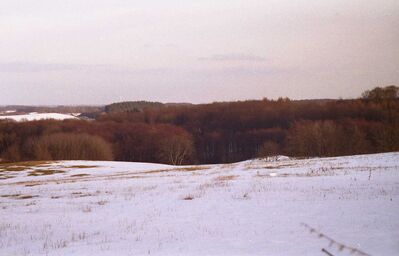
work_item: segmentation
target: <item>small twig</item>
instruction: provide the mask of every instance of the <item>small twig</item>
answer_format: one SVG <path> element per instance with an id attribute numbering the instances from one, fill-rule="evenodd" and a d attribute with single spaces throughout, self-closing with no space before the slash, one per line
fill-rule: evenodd
<path id="1" fill-rule="evenodd" d="M 326 250 L 327 249 L 322 248 L 322 250 L 321 251 L 329 256 L 334 256 L 334 255 Z"/>
<path id="2" fill-rule="evenodd" d="M 351 247 L 339 242 L 338 242 L 324 234 L 311 227 L 305 223 L 302 223 L 303 226 L 307 228 L 310 232 L 310 233 L 314 233 L 318 235 L 319 238 L 322 238 L 327 240 L 328 242 L 329 240 L 329 245 L 330 247 L 334 245 L 338 246 L 339 250 L 340 251 L 347 250 L 351 252 L 351 253 L 355 253 L 359 255 L 367 256 L 371 256 L 370 255 L 356 248 Z"/>

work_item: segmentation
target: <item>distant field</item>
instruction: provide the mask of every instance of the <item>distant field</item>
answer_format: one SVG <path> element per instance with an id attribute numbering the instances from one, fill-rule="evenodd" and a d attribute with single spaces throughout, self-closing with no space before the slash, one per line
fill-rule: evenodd
<path id="1" fill-rule="evenodd" d="M 69 114 L 53 113 L 39 113 L 33 112 L 35 113 L 24 114 L 0 115 L 0 120 L 3 119 L 9 119 L 20 122 L 21 121 L 46 120 L 47 119 L 63 120 L 68 119 L 77 119 L 77 117 L 73 115 Z"/>
<path id="2" fill-rule="evenodd" d="M 259 159 L 231 164 L 193 166 L 176 166 L 142 163 L 85 161 L 29 162 L 0 165 L 0 255 L 326 255 L 322 250 L 337 255 L 399 255 L 399 153 L 387 153 L 333 158 L 316 158 L 299 160 L 282 157 Z"/>

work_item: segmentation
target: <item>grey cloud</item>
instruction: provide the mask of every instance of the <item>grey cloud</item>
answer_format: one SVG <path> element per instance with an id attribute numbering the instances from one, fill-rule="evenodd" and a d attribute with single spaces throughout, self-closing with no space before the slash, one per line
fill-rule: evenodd
<path id="1" fill-rule="evenodd" d="M 146 43 L 146 44 L 141 45 L 141 48 L 179 48 L 179 45 L 171 43 L 161 44 Z"/>
<path id="2" fill-rule="evenodd" d="M 121 67 L 117 69 L 107 70 L 110 73 L 121 75 L 132 76 L 149 76 L 153 78 L 160 77 L 172 79 L 185 77 L 189 80 L 207 77 L 207 78 L 236 77 L 255 77 L 272 76 L 274 75 L 292 73 L 298 71 L 292 69 L 269 66 L 258 67 L 246 65 L 240 65 L 242 66 L 224 67 L 215 69 L 205 68 L 155 68 L 143 69 L 123 68 Z"/>
<path id="3" fill-rule="evenodd" d="M 72 72 L 76 75 L 82 72 L 100 75 L 100 74 L 130 76 L 153 76 L 172 75 L 176 75 L 180 73 L 185 73 L 185 70 L 178 70 L 170 68 L 131 68 L 123 66 L 104 64 L 89 65 L 87 64 L 77 64 L 55 63 L 24 62 L 0 62 L 0 73 L 25 73 L 54 72 Z"/>
<path id="4" fill-rule="evenodd" d="M 206 61 L 237 61 L 256 62 L 262 62 L 266 61 L 266 59 L 260 56 L 253 55 L 239 54 L 216 54 L 209 57 L 201 58 L 200 58 L 197 60 Z"/>
<path id="5" fill-rule="evenodd" d="M 0 73 L 27 73 L 50 72 L 54 71 L 63 72 L 67 71 L 72 72 L 86 72 L 102 74 L 131 75 L 155 75 L 170 74 L 178 72 L 174 69 L 168 68 L 144 68 L 140 69 L 114 65 L 104 64 L 91 65 L 83 64 L 50 63 L 19 62 L 0 62 Z"/>
<path id="6" fill-rule="evenodd" d="M 94 65 L 80 64 L 50 63 L 18 62 L 0 62 L 0 73 L 27 73 L 50 72 L 54 71 L 63 72 L 67 71 L 70 72 L 87 72 L 99 74 L 110 74 L 128 76 L 168 76 L 207 76 L 211 77 L 230 76 L 265 76 L 289 72 L 289 70 L 279 68 L 270 66 L 266 66 L 259 67 L 244 65 L 214 69 L 202 68 L 197 69 L 187 68 L 180 69 L 170 68 L 145 68 L 141 69 L 119 66 L 103 64 Z"/>
<path id="7" fill-rule="evenodd" d="M 0 62 L 0 73 L 26 73 L 37 72 L 60 71 L 68 71 L 87 70 L 91 70 L 101 68 L 106 68 L 110 66 L 105 65 L 94 65 L 76 64 L 54 63 L 47 63 L 25 62 Z"/>

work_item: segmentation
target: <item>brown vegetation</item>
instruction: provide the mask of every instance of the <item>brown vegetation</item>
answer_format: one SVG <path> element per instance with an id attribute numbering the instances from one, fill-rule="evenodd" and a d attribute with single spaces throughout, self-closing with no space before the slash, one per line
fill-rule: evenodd
<path id="1" fill-rule="evenodd" d="M 72 120 L 59 121 L 49 120 L 17 123 L 9 121 L 0 121 L 0 159 L 10 162 L 32 160 L 75 159 L 132 161 L 141 162 L 155 162 L 173 164 L 192 164 L 225 163 L 239 161 L 256 157 L 284 154 L 294 156 L 332 156 L 393 151 L 399 150 L 399 110 L 398 87 L 390 86 L 365 92 L 362 98 L 353 100 L 326 100 L 292 101 L 288 99 L 217 103 L 198 105 L 173 105 L 143 108 L 130 112 L 121 112 L 103 113 L 94 121 Z"/>
<path id="2" fill-rule="evenodd" d="M 31 152 L 34 159 L 47 160 L 113 160 L 111 146 L 100 137 L 91 135 L 83 134 L 61 133 L 55 133 L 57 134 L 44 135 L 37 139 L 28 140 L 24 147 Z"/>

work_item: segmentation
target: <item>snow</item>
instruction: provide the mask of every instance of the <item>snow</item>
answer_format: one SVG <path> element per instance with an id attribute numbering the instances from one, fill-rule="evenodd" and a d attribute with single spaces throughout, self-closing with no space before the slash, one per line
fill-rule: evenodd
<path id="1" fill-rule="evenodd" d="M 320 250 L 324 249 L 335 255 L 392 255 L 399 255 L 399 153 L 380 154 L 330 158 L 315 158 L 299 160 L 283 157 L 251 160 L 233 164 L 194 166 L 177 166 L 143 163 L 81 161 L 63 161 L 37 164 L 25 163 L 0 166 L 0 224 L 0 255 L 326 255 Z"/>
<path id="2" fill-rule="evenodd" d="M 0 115 L 7 114 L 9 114 L 17 112 L 16 110 L 7 110 L 5 111 L 0 111 Z"/>
<path id="3" fill-rule="evenodd" d="M 68 114 L 52 113 L 41 113 L 31 112 L 33 113 L 18 115 L 8 115 L 0 116 L 0 120 L 3 119 L 9 119 L 14 120 L 18 122 L 27 121 L 41 120 L 46 119 L 54 119 L 59 120 L 72 119 L 76 119 L 76 117 L 72 115 Z"/>

